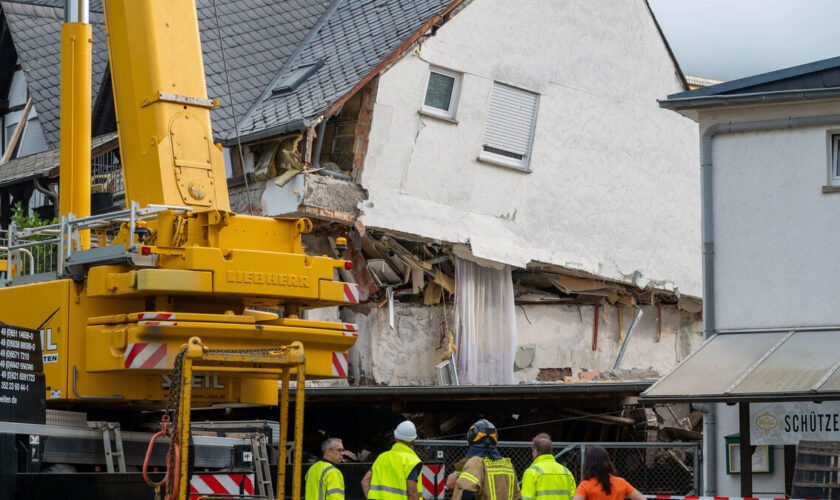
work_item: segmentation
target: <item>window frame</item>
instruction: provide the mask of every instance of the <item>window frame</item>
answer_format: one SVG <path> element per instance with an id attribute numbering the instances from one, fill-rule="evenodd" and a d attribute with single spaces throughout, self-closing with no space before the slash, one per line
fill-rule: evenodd
<path id="1" fill-rule="evenodd" d="M 455 120 L 458 105 L 463 74 L 459 72 L 430 65 L 423 94 L 423 100 L 421 108 L 421 113 L 450 120 Z M 437 73 L 454 79 L 453 85 L 449 100 L 449 109 L 445 110 L 427 105 L 426 98 L 431 80 L 432 73 Z"/>
<path id="2" fill-rule="evenodd" d="M 498 81 L 494 81 L 490 91 L 487 102 L 487 117 L 485 121 L 483 134 L 481 138 L 481 144 L 478 156 L 478 160 L 496 165 L 512 168 L 526 172 L 531 172 L 530 166 L 533 153 L 534 142 L 536 135 L 536 127 L 538 119 L 541 99 L 541 94 L 524 88 Z M 530 131 L 527 152 L 520 161 L 516 159 L 505 155 L 485 150 L 488 146 L 485 142 L 485 140 L 490 119 L 490 108 L 493 96 L 493 92 L 497 86 L 502 86 L 510 88 L 520 92 L 533 95 L 535 99 L 533 118 L 530 125 Z"/>
<path id="3" fill-rule="evenodd" d="M 831 129 L 827 131 L 828 143 L 828 164 L 827 187 L 836 188 L 840 189 L 840 165 L 840 129 Z"/>

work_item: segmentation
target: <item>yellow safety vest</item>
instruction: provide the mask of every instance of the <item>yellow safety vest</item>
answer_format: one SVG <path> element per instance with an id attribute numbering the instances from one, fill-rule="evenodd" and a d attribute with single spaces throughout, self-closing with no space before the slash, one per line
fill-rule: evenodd
<path id="1" fill-rule="evenodd" d="M 383 453 L 377 458 L 372 467 L 372 474 L 368 499 L 385 500 L 404 500 L 408 498 L 407 485 L 407 479 L 411 472 L 421 461 L 414 451 L 404 443 L 398 442 L 393 445 L 391 450 Z M 417 483 L 418 492 L 422 498 L 422 478 L 418 476 Z"/>
<path id="2" fill-rule="evenodd" d="M 312 465 L 307 472 L 306 477 L 305 496 L 305 500 L 344 500 L 345 496 L 343 475 L 339 469 L 329 462 L 322 460 Z"/>
<path id="3" fill-rule="evenodd" d="M 568 500 L 575 494 L 576 486 L 575 479 L 569 470 L 557 462 L 551 454 L 545 454 L 537 457 L 525 472 L 522 481 L 522 500 Z"/>

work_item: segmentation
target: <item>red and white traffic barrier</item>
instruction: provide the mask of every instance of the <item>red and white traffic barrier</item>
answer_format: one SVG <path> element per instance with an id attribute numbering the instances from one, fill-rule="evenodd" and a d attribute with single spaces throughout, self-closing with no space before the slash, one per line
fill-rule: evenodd
<path id="1" fill-rule="evenodd" d="M 347 377 L 348 373 L 349 359 L 349 354 L 346 352 L 332 352 L 332 372 L 333 376 L 342 377 Z"/>
<path id="2" fill-rule="evenodd" d="M 167 369 L 167 344 L 163 343 L 129 343 L 124 354 L 124 368 L 129 369 Z"/>
<path id="3" fill-rule="evenodd" d="M 445 487 L 445 466 L 442 464 L 423 465 L 421 470 L 423 490 L 422 493 L 425 500 L 435 500 L 444 499 Z"/>
<path id="4" fill-rule="evenodd" d="M 197 498 L 204 494 L 252 495 L 254 495 L 254 478 L 253 474 L 233 474 L 225 473 L 213 474 L 208 473 L 204 474 L 195 474 L 191 477 L 190 484 L 190 498 Z"/>

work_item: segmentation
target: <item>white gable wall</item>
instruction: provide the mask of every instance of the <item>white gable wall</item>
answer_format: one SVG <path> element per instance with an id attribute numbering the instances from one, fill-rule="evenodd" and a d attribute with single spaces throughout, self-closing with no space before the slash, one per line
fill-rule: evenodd
<path id="1" fill-rule="evenodd" d="M 700 296 L 699 188 L 697 128 L 691 121 L 657 107 L 656 99 L 681 90 L 670 58 L 643 1 L 535 0 L 512 2 L 501 0 L 475 0 L 421 45 L 419 51 L 403 58 L 381 76 L 362 183 L 370 198 L 362 207 L 364 225 L 454 242 L 468 242 L 477 256 L 520 266 L 536 260 L 577 268 L 608 278 L 627 281 L 635 271 L 689 295 Z M 500 82 L 541 94 L 529 173 L 478 161 L 493 81 Z M 454 123 L 419 115 L 430 65 L 464 73 Z"/>

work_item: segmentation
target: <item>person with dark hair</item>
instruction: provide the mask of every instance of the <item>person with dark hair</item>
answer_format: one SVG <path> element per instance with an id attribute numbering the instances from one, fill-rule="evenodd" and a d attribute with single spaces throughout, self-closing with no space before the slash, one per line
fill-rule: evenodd
<path id="1" fill-rule="evenodd" d="M 498 436 L 495 426 L 484 418 L 472 424 L 467 434 L 467 440 L 469 447 L 466 454 L 467 459 L 459 473 L 456 480 L 452 500 L 520 500 L 521 496 L 517 482 L 515 470 L 509 458 L 503 457 L 497 449 Z"/>
<path id="2" fill-rule="evenodd" d="M 584 460 L 583 475 L 573 500 L 622 500 L 626 498 L 633 500 L 645 500 L 644 496 L 622 478 L 617 476 L 615 469 L 606 450 L 601 447 L 594 446 L 587 448 Z"/>
<path id="3" fill-rule="evenodd" d="M 532 452 L 533 462 L 523 474 L 522 485 L 522 500 L 570 500 L 576 489 L 575 479 L 569 470 L 564 466 L 558 463 L 552 453 L 552 439 L 547 433 L 540 433 L 532 439 Z"/>

